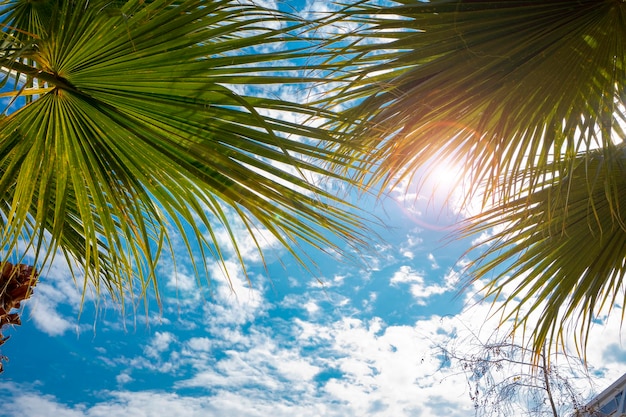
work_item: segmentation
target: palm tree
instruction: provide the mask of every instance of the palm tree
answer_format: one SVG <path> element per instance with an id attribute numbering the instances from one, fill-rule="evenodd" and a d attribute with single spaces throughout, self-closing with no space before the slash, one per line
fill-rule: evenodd
<path id="1" fill-rule="evenodd" d="M 57 255 L 66 257 L 80 286 L 108 292 L 121 303 L 131 295 L 142 298 L 150 288 L 157 288 L 156 264 L 163 253 L 174 252 L 172 233 L 180 233 L 190 254 L 197 274 L 208 273 L 207 256 L 224 261 L 224 248 L 216 233 L 225 228 L 242 263 L 234 221 L 243 224 L 257 244 L 256 229 L 266 228 L 290 253 L 307 266 L 306 248 L 347 252 L 345 242 L 358 246 L 363 240 L 360 218 L 348 206 L 324 188 L 319 181 L 349 181 L 323 167 L 343 162 L 334 142 L 343 140 L 301 120 L 332 118 L 332 113 L 292 100 L 280 99 L 262 91 L 261 87 L 307 84 L 317 80 L 301 73 L 301 64 L 314 53 L 304 40 L 305 23 L 289 14 L 243 2 L 227 0 L 11 0 L 1 2 L 0 17 L 1 34 L 0 63 L 4 101 L 9 102 L 0 120 L 0 214 L 3 263 L 14 257 L 34 263 L 41 272 Z M 284 114 L 294 114 L 301 119 L 293 122 Z"/>
<path id="2" fill-rule="evenodd" d="M 461 223 L 463 237 L 496 229 L 489 239 L 473 248 L 474 260 L 470 269 L 470 281 L 485 280 L 485 297 L 504 297 L 503 318 L 530 332 L 537 356 L 546 342 L 562 342 L 567 328 L 574 325 L 578 346 L 584 350 L 592 321 L 616 303 L 626 305 L 623 287 L 626 259 L 626 32 L 626 3 L 622 0 L 491 0 L 395 0 L 390 7 L 364 1 L 348 7 L 330 19 L 332 24 L 343 18 L 359 29 L 335 40 L 336 52 L 351 59 L 342 61 L 345 85 L 329 97 L 329 105 L 347 107 L 335 130 L 353 135 L 357 152 L 343 148 L 362 165 L 374 169 L 371 175 L 362 170 L 355 176 L 367 187 L 395 185 L 422 167 L 451 162 L 461 167 L 467 187 L 466 198 L 482 196 L 482 211 Z"/>

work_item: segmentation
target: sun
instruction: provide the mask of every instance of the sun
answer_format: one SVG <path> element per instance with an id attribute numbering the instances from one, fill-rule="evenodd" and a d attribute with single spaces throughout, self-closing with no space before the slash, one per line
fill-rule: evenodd
<path id="1" fill-rule="evenodd" d="M 426 175 L 428 176 L 427 181 L 432 183 L 432 186 L 437 190 L 433 190 L 439 193 L 448 194 L 457 190 L 458 187 L 462 185 L 465 179 L 464 174 L 465 176 L 464 170 L 456 164 L 444 162 L 442 163 L 433 164 L 433 169 Z"/>
<path id="2" fill-rule="evenodd" d="M 391 190 L 391 194 L 396 206 L 403 214 L 420 228 L 437 232 L 447 233 L 455 227 L 460 219 L 467 217 L 465 204 L 466 200 L 463 194 L 464 170 L 460 166 L 450 163 L 438 163 L 437 165 L 423 166 L 411 173 L 406 173 L 395 185 Z"/>
<path id="3" fill-rule="evenodd" d="M 427 199 L 436 206 L 447 206 L 454 207 L 458 206 L 463 198 L 463 190 L 468 179 L 466 177 L 467 173 L 463 166 L 448 160 L 443 160 L 437 159 L 417 171 L 414 179 L 417 183 L 417 188 L 419 193 L 422 197 Z"/>
<path id="4" fill-rule="evenodd" d="M 474 193 L 472 171 L 471 166 L 463 165 L 463 158 L 453 158 L 435 158 L 413 170 L 408 169 L 399 176 L 397 181 L 391 188 L 391 195 L 399 208 L 417 223 L 430 229 L 446 229 L 456 224 L 459 220 L 476 214 L 480 209 L 483 197 L 478 190 Z"/>

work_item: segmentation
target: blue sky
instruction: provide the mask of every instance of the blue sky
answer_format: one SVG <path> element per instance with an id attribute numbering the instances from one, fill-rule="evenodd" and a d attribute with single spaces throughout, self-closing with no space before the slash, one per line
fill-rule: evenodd
<path id="1" fill-rule="evenodd" d="M 380 199 L 343 192 L 349 200 L 385 223 L 374 228 L 380 237 L 358 262 L 334 259 L 319 252 L 311 253 L 319 269 L 306 272 L 263 230 L 259 231 L 267 258 L 266 269 L 243 227 L 239 230 L 250 283 L 230 252 L 226 252 L 230 283 L 216 261 L 210 261 L 211 280 L 199 286 L 182 247 L 176 270 L 166 258 L 159 265 L 162 310 L 153 301 L 147 313 L 142 307 L 124 312 L 105 298 L 98 305 L 90 294 L 81 308 L 81 295 L 60 258 L 42 277 L 31 300 L 23 304 L 22 326 L 5 330 L 11 337 L 1 350 L 10 359 L 0 380 L 4 394 L 0 416 L 116 417 L 127 416 L 386 416 L 468 416 L 474 413 L 465 373 L 442 356 L 440 346 L 453 346 L 457 352 L 472 352 L 471 335 L 487 341 L 497 329 L 497 320 L 489 315 L 490 304 L 476 304 L 475 286 L 460 294 L 462 268 L 468 260 L 462 256 L 472 241 L 449 241 L 450 226 L 465 214 L 440 202 L 449 185 L 441 173 L 418 193 L 414 183 L 403 183 Z M 590 347 L 588 357 L 595 383 L 574 379 L 585 398 L 608 385 L 626 371 L 626 355 L 620 342 L 619 308 L 592 330 L 591 341 L 603 341 Z M 302 3 L 280 3 L 301 9 Z M 317 1 L 308 7 L 326 7 Z M 290 89 L 280 94 L 299 94 Z"/>
<path id="2" fill-rule="evenodd" d="M 80 296 L 62 263 L 45 272 L 33 298 L 26 303 L 23 326 L 8 331 L 12 336 L 1 352 L 10 358 L 0 383 L 6 393 L 0 416 L 38 415 L 75 417 L 176 415 L 181 416 L 389 416 L 467 416 L 473 413 L 465 376 L 454 364 L 446 364 L 438 347 L 463 342 L 463 332 L 472 329 L 487 337 L 495 330 L 495 321 L 485 321 L 487 305 L 472 306 L 470 293 L 458 294 L 458 273 L 463 262 L 462 254 L 469 242 L 442 243 L 448 232 L 442 229 L 458 217 L 450 212 L 426 208 L 428 200 L 403 201 L 405 193 L 393 192 L 381 201 L 362 199 L 358 203 L 383 219 L 387 225 L 378 229 L 382 239 L 368 258 L 367 266 L 337 261 L 321 255 L 314 255 L 320 271 L 315 275 L 305 272 L 268 240 L 270 262 L 266 273 L 254 251 L 245 252 L 252 282 L 249 286 L 235 261 L 226 261 L 232 278 L 232 290 L 214 262 L 211 285 L 199 290 L 187 264 L 180 264 L 176 275 L 169 263 L 164 261 L 159 270 L 163 299 L 163 311 L 152 308 L 147 320 L 141 309 L 122 320 L 120 312 L 110 305 L 102 305 L 96 315 L 92 301 L 87 302 L 79 319 Z M 590 359 L 597 389 L 602 389 L 626 370 L 616 322 L 594 328 L 604 342 L 591 350 Z"/>

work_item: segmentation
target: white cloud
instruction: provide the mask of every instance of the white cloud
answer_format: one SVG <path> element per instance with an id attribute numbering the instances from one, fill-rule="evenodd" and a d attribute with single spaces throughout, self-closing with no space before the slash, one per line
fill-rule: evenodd
<path id="1" fill-rule="evenodd" d="M 10 400 L 3 402 L 1 412 L 3 416 L 13 417 L 24 416 L 44 416 L 67 417 L 86 417 L 84 406 L 80 404 L 73 406 L 68 406 L 61 404 L 52 396 L 42 394 L 32 390 L 30 387 L 20 387 L 14 384 L 0 383 L 2 390 L 6 395 L 10 392 Z"/>
<path id="2" fill-rule="evenodd" d="M 304 308 L 309 314 L 313 314 L 319 311 L 320 309 L 318 305 L 313 301 L 310 301 L 305 304 L 304 303 Z"/>
<path id="3" fill-rule="evenodd" d="M 431 409 L 431 398 L 441 395 L 441 388 L 436 384 L 438 378 L 433 376 L 437 369 L 438 364 L 423 359 L 430 354 L 430 343 L 412 326 L 386 326 L 379 318 L 368 321 L 346 318 L 318 331 L 321 334 L 327 334 L 329 339 L 333 341 L 332 350 L 337 358 L 329 362 L 343 371 L 341 379 L 331 379 L 324 386 L 325 392 L 337 401 L 344 403 L 349 415 L 364 415 L 385 416 L 389 415 L 408 416 L 414 410 L 419 408 L 425 416 L 441 415 L 436 411 Z M 447 398 L 448 404 L 454 404 L 456 415 L 464 415 L 469 408 L 470 403 L 466 404 L 457 398 L 451 396 Z"/>
<path id="4" fill-rule="evenodd" d="M 35 299 L 27 301 L 26 303 L 29 309 L 29 317 L 33 320 L 36 327 L 43 332 L 51 336 L 58 336 L 62 335 L 70 329 L 76 327 L 75 322 L 67 319 L 64 315 L 56 310 L 57 306 L 55 303 L 46 297 L 46 291 L 41 291 L 42 286 L 40 286 L 39 293 Z"/>
<path id="5" fill-rule="evenodd" d="M 411 294 L 416 300 L 419 305 L 426 305 L 428 300 L 431 296 L 446 293 L 454 288 L 446 282 L 446 285 L 433 284 L 427 285 L 424 279 L 424 274 L 418 272 L 414 270 L 409 266 L 404 265 L 397 270 L 390 279 L 390 284 L 393 286 L 398 286 L 401 284 L 409 284 Z"/>
<path id="6" fill-rule="evenodd" d="M 344 274 L 336 274 L 330 279 L 323 277 L 317 277 L 309 282 L 309 287 L 314 288 L 323 288 L 328 289 L 334 287 L 341 287 L 345 281 L 348 276 Z"/>
<path id="7" fill-rule="evenodd" d="M 122 372 L 116 376 L 116 381 L 119 385 L 123 385 L 133 381 L 133 379 L 128 372 Z"/>
<path id="8" fill-rule="evenodd" d="M 414 259 L 415 255 L 415 250 L 422 246 L 423 242 L 423 238 L 419 234 L 423 231 L 420 229 L 412 229 L 406 236 L 405 240 L 400 246 L 399 251 L 402 256 L 409 259 Z"/>
<path id="9" fill-rule="evenodd" d="M 429 253 L 427 258 L 430 262 L 431 269 L 436 270 L 434 269 L 439 269 L 439 266 L 433 254 L 431 253 Z"/>
<path id="10" fill-rule="evenodd" d="M 351 300 L 337 291 L 324 287 L 321 291 L 310 290 L 306 293 L 302 294 L 287 294 L 279 304 L 282 308 L 286 308 L 306 311 L 308 315 L 313 315 L 317 313 L 324 313 L 319 317 L 321 320 L 328 311 L 339 312 L 343 314 L 351 314 L 356 313 L 355 309 L 351 305 Z"/>
<path id="11" fill-rule="evenodd" d="M 169 275 L 166 286 L 169 288 L 175 289 L 182 292 L 187 294 L 194 293 L 198 291 L 198 286 L 197 279 L 190 275 L 179 272 L 173 272 Z"/>
<path id="12" fill-rule="evenodd" d="M 154 335 L 152 340 L 149 345 L 144 348 L 144 352 L 146 356 L 156 358 L 160 357 L 161 354 L 169 350 L 170 346 L 176 339 L 176 338 L 172 333 L 168 332 L 156 332 Z"/>
<path id="13" fill-rule="evenodd" d="M 275 417 L 298 415 L 302 417 L 360 415 L 383 417 L 390 415 L 432 417 L 444 415 L 459 417 L 473 413 L 465 378 L 460 369 L 444 366 L 437 347 L 463 340 L 464 335 L 490 336 L 498 325 L 494 318 L 487 320 L 489 306 L 479 305 L 451 316 L 421 319 L 410 325 L 388 325 L 380 318 L 363 319 L 346 317 L 324 322 L 297 319 L 281 324 L 291 326 L 293 338 L 273 332 L 271 324 L 263 325 L 255 324 L 246 332 L 239 327 L 230 327 L 217 338 L 194 336 L 184 340 L 181 333 L 175 337 L 168 332 L 156 332 L 146 348 L 149 355 L 160 355 L 166 360 L 158 365 L 165 368 L 172 361 L 194 365 L 191 374 L 176 381 L 168 393 L 151 391 L 112 391 L 100 394 L 98 402 L 90 405 L 80 404 L 71 407 L 28 387 L 0 384 L 9 394 L 3 409 L 9 417 L 25 415 L 50 415 L 48 409 L 61 417 L 104 417 L 175 415 L 180 417 L 215 415 L 233 415 L 252 417 L 270 414 Z M 603 341 L 602 347 L 593 350 L 593 359 L 608 364 L 599 370 L 604 374 L 598 383 L 601 390 L 624 371 L 626 366 L 609 347 L 619 342 L 618 321 L 608 323 L 605 329 L 593 328 L 594 336 Z M 129 369 L 117 375 L 117 382 L 121 385 L 132 380 Z M 185 388 L 200 390 L 198 395 L 188 396 L 175 393 Z M 127 364 L 148 368 L 148 364 L 131 358 Z M 224 354 L 219 358 L 211 353 L 214 349 Z M 402 277 L 404 283 L 412 280 Z"/>
<path id="14" fill-rule="evenodd" d="M 234 261 L 226 261 L 222 263 L 216 263 L 210 267 L 211 277 L 218 282 L 211 302 L 204 304 L 203 308 L 207 316 L 211 318 L 211 323 L 214 327 L 229 324 L 242 324 L 251 320 L 265 309 L 264 298 L 260 289 L 251 287 L 254 283 L 257 287 L 263 283 L 262 276 L 257 276 L 250 280 L 244 275 L 240 264 Z"/>
<path id="15" fill-rule="evenodd" d="M 191 397 L 170 393 L 147 391 L 112 391 L 104 394 L 104 399 L 92 405 L 65 406 L 52 398 L 27 389 L 12 387 L 9 403 L 3 406 L 11 411 L 10 417 L 16 417 L 27 411 L 32 415 L 47 415 L 47 410 L 55 410 L 57 415 L 63 417 L 101 417 L 175 415 L 180 417 L 207 415 L 236 415 L 248 417 L 270 414 L 277 417 L 296 415 L 306 417 L 323 415 L 330 417 L 352 415 L 385 416 L 390 415 L 407 416 L 420 407 L 425 417 L 439 415 L 429 411 L 429 399 L 439 395 L 438 389 L 432 389 L 433 394 L 423 395 L 430 388 L 423 380 L 420 386 L 419 377 L 432 372 L 435 365 L 424 368 L 423 341 L 413 326 L 387 326 L 379 317 L 366 321 L 346 318 L 326 325 L 300 321 L 294 322 L 298 337 L 292 340 L 275 340 L 270 332 L 241 333 L 242 346 L 224 351 L 225 356 L 217 361 L 210 355 L 195 363 L 195 372 L 191 378 L 178 381 L 173 388 L 208 388 L 212 392 Z M 175 347 L 172 336 L 164 332 L 157 332 L 149 346 L 160 353 Z M 210 348 L 206 339 L 193 338 L 181 344 L 188 347 Z M 335 369 L 341 373 L 341 378 L 318 379 L 318 375 L 326 369 Z M 26 395 L 38 398 L 41 409 L 24 405 L 22 400 Z M 131 378 L 129 372 L 118 375 L 118 383 L 129 382 Z M 319 351 L 304 350 L 308 346 L 319 346 Z M 175 360 L 186 360 L 184 356 L 178 356 Z"/>
<path id="16" fill-rule="evenodd" d="M 187 341 L 187 344 L 189 348 L 195 351 L 201 351 L 206 352 L 210 351 L 212 344 L 210 339 L 206 337 L 194 337 Z"/>
<path id="17" fill-rule="evenodd" d="M 423 284 L 424 280 L 423 274 L 418 273 L 418 272 L 413 270 L 410 266 L 401 266 L 399 270 L 395 272 L 393 276 L 391 277 L 390 282 L 393 286 L 401 283 L 418 283 Z"/>
<path id="18" fill-rule="evenodd" d="M 252 231 L 248 230 L 236 219 L 232 218 L 232 237 L 226 229 L 222 228 L 215 233 L 216 239 L 220 249 L 230 256 L 233 260 L 240 256 L 244 261 L 258 263 L 262 261 L 261 253 L 271 249 L 277 250 L 280 246 L 278 239 L 268 230 L 264 228 L 259 228 Z M 233 237 L 236 243 L 236 249 L 233 241 Z M 254 237 L 250 234 L 254 232 Z"/>
<path id="19" fill-rule="evenodd" d="M 301 357 L 297 349 L 281 348 L 268 334 L 254 333 L 247 336 L 246 344 L 248 348 L 239 350 L 231 349 L 224 352 L 226 357 L 215 363 L 206 363 L 204 367 L 190 379 L 180 381 L 176 383 L 176 387 L 206 387 L 230 389 L 235 391 L 244 390 L 269 390 L 273 392 L 283 392 L 287 395 L 294 391 L 307 391 L 307 385 L 320 370 L 320 368 L 312 364 L 310 358 Z"/>

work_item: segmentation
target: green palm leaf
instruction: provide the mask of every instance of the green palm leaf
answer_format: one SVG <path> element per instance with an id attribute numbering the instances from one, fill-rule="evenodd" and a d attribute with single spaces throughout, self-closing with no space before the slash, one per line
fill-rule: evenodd
<path id="1" fill-rule="evenodd" d="M 530 316 L 516 317 L 529 307 L 541 317 L 532 331 L 537 354 L 546 339 L 555 340 L 570 323 L 577 326 L 583 346 L 592 316 L 618 299 L 624 274 L 624 182 L 623 161 L 615 147 L 626 140 L 626 3 L 617 0 L 545 1 L 434 0 L 397 0 L 390 8 L 362 2 L 329 19 L 331 24 L 346 20 L 360 28 L 335 42 L 337 56 L 349 56 L 336 67 L 343 72 L 345 84 L 326 99 L 329 106 L 344 105 L 343 122 L 334 124 L 335 130 L 353 135 L 355 149 L 343 149 L 361 164 L 356 176 L 367 187 L 396 185 L 419 169 L 451 162 L 459 166 L 466 180 L 467 198 L 481 194 L 484 212 L 465 224 L 466 235 L 508 225 L 489 242 L 494 245 L 476 263 L 471 279 L 488 278 L 488 295 L 498 294 L 504 284 L 522 280 L 505 304 L 520 326 L 529 324 Z"/>
<path id="2" fill-rule="evenodd" d="M 582 154 L 572 170 L 562 172 L 559 177 L 543 181 L 538 190 L 485 211 L 465 221 L 465 236 L 487 231 L 490 238 L 473 248 L 475 253 L 480 252 L 471 265 L 474 280 L 487 279 L 485 297 L 506 295 L 502 311 L 504 319 L 517 318 L 518 326 L 529 327 L 536 347 L 546 341 L 564 340 L 567 322 L 576 325 L 578 346 L 584 352 L 590 328 L 594 320 L 610 312 L 615 305 L 626 305 L 623 280 L 626 272 L 626 155 L 623 146 L 611 149 L 611 157 L 598 151 Z M 493 270 L 498 271 L 498 278 L 493 277 Z M 498 232 L 489 234 L 490 229 Z"/>
<path id="3" fill-rule="evenodd" d="M 622 124 L 625 119 L 623 82 L 626 72 L 626 57 L 623 40 L 626 36 L 626 7 L 622 1 L 609 0 L 561 1 L 461 1 L 439 0 L 428 2 L 405 0 L 390 8 L 365 4 L 346 9 L 344 18 L 361 24 L 363 28 L 348 37 L 358 39 L 338 52 L 354 59 L 342 63 L 348 87 L 330 96 L 334 105 L 338 102 L 350 105 L 344 113 L 345 121 L 337 129 L 351 132 L 365 151 L 358 159 L 377 168 L 369 183 L 400 181 L 397 174 L 410 172 L 434 159 L 455 161 L 465 168 L 465 174 L 472 177 L 473 191 L 484 188 L 501 198 L 515 192 L 521 173 L 531 186 L 540 179 L 552 159 L 569 165 L 578 153 L 592 147 L 603 147 L 625 137 Z"/>
<path id="4" fill-rule="evenodd" d="M 35 256 L 35 262 L 48 263 L 57 250 L 84 269 L 86 287 L 90 281 L 99 292 L 102 286 L 120 300 L 129 292 L 140 295 L 156 283 L 155 269 L 160 255 L 166 246 L 173 252 L 170 241 L 171 227 L 181 233 L 190 254 L 198 244 L 202 252 L 199 268 L 207 269 L 205 252 L 211 252 L 217 260 L 224 258 L 215 233 L 221 226 L 227 229 L 235 249 L 239 240 L 230 226 L 237 217 L 253 236 L 257 227 L 265 227 L 302 262 L 306 262 L 298 245 L 341 250 L 340 241 L 358 245 L 363 242 L 359 220 L 346 205 L 305 176 L 344 180 L 322 168 L 325 163 L 342 163 L 341 155 L 318 144 L 334 140 L 325 130 L 283 118 L 287 111 L 303 118 L 333 116 L 316 108 L 294 102 L 247 93 L 252 87 L 312 82 L 287 61 L 301 58 L 310 52 L 280 47 L 285 42 L 301 45 L 297 32 L 302 23 L 287 15 L 231 1 L 139 1 L 118 2 L 71 0 L 45 0 L 36 2 L 17 0 L 3 3 L 4 48 L 0 52 L 0 65 L 7 70 L 5 79 L 26 80 L 26 85 L 47 87 L 47 91 L 0 121 L 0 203 L 3 247 L 11 254 L 22 240 Z"/>

